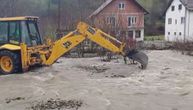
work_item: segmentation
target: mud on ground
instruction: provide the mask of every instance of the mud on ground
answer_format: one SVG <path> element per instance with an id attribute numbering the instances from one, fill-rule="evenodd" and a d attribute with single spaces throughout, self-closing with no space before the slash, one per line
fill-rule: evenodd
<path id="1" fill-rule="evenodd" d="M 148 51 L 147 53 L 149 57 L 149 67 L 145 70 L 140 70 L 137 65 L 125 65 L 121 58 L 108 62 L 102 62 L 100 58 L 62 58 L 55 64 L 49 67 L 45 67 L 31 70 L 30 72 L 23 74 L 17 74 L 2 76 L 0 76 L 0 110 L 72 110 L 192 110 L 193 106 L 192 102 L 193 102 L 193 57 L 182 55 L 178 53 L 167 50 L 163 51 Z"/>

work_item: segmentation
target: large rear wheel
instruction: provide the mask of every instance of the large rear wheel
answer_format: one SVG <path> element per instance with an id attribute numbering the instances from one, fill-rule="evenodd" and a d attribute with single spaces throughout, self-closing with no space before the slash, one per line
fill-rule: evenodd
<path id="1" fill-rule="evenodd" d="M 135 61 L 136 61 L 141 64 L 141 69 L 146 69 L 148 64 L 148 57 L 145 53 L 135 50 L 133 50 L 127 53 L 127 57 Z"/>
<path id="2" fill-rule="evenodd" d="M 136 61 L 141 64 L 141 69 L 146 69 L 148 64 L 148 57 L 145 53 L 141 52 L 136 52 L 138 53 L 133 54 L 132 58 L 135 62 Z"/>
<path id="3" fill-rule="evenodd" d="M 3 75 L 14 73 L 19 72 L 21 67 L 21 62 L 20 64 L 21 60 L 19 59 L 21 59 L 19 54 L 14 52 L 6 51 L 8 50 L 2 50 L 4 51 L 0 51 L 0 73 L 5 74 Z"/>

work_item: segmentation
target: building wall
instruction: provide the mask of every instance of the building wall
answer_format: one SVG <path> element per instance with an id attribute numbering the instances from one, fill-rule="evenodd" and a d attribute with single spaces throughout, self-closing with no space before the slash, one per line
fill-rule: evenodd
<path id="1" fill-rule="evenodd" d="M 185 40 L 193 41 L 193 11 L 186 10 L 186 23 L 185 28 L 186 26 L 185 30 L 186 34 L 185 32 Z"/>
<path id="2" fill-rule="evenodd" d="M 141 31 L 141 38 L 136 38 L 136 39 L 140 41 L 144 39 L 144 11 L 137 6 L 133 1 L 134 0 L 115 0 L 112 2 L 106 7 L 97 15 L 94 18 L 94 22 L 95 26 L 104 30 L 104 31 L 108 31 L 110 29 L 112 31 L 117 31 L 117 29 L 124 31 L 127 37 L 131 37 L 135 39 L 135 33 L 134 32 L 133 36 L 128 36 L 128 31 L 132 31 L 139 30 Z M 116 26 L 114 26 L 107 24 L 107 17 L 109 17 L 111 16 L 115 17 L 116 21 Z M 136 23 L 133 25 L 129 27 L 128 24 L 128 17 L 130 16 L 135 16 L 136 18 Z M 125 5 L 125 9 L 121 10 L 119 8 L 119 3 L 124 3 Z M 121 33 L 120 31 L 119 33 Z"/>
<path id="3" fill-rule="evenodd" d="M 185 13 L 186 9 L 184 5 L 182 5 L 182 10 L 180 10 L 179 11 L 178 6 L 183 3 L 180 2 L 180 0 L 174 0 L 173 2 L 168 9 L 166 13 L 165 26 L 165 38 L 168 42 L 169 41 L 184 40 L 185 32 L 185 23 L 181 24 L 181 17 L 185 17 Z M 168 19 L 171 18 L 172 20 L 172 24 L 168 24 Z M 175 6 L 175 10 L 173 12 L 172 10 L 172 6 Z M 176 22 L 177 20 L 177 24 Z M 180 34 L 181 32 L 181 36 Z"/>

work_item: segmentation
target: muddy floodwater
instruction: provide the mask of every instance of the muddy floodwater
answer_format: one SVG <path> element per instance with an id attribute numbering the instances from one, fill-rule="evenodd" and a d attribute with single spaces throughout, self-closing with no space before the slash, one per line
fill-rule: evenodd
<path id="1" fill-rule="evenodd" d="M 149 58 L 149 64 L 146 70 L 140 70 L 137 65 L 125 65 L 122 58 L 112 60 L 111 62 L 102 62 L 100 57 L 90 58 L 62 58 L 52 66 L 33 69 L 29 72 L 22 74 L 16 74 L 0 76 L 0 110 L 193 110 L 193 57 L 180 54 L 180 53 L 167 50 L 165 51 L 147 51 Z"/>

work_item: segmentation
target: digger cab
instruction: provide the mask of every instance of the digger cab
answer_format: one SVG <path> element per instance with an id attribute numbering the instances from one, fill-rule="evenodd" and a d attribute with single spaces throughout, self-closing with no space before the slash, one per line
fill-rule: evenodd
<path id="1" fill-rule="evenodd" d="M 28 57 L 22 57 L 21 52 L 21 51 L 23 48 L 21 47 L 24 43 L 26 47 L 36 47 L 40 45 L 42 45 L 42 41 L 38 28 L 38 17 L 11 17 L 9 18 L 0 18 L 0 74 L 8 74 L 18 72 L 23 69 L 22 67 L 23 63 L 21 62 L 25 61 L 23 59 Z"/>
<path id="2" fill-rule="evenodd" d="M 31 47 L 29 46 L 41 45 L 42 43 L 42 37 L 41 39 L 40 35 L 37 23 L 38 23 L 38 17 L 11 17 L 9 18 L 0 18 L 0 45 L 8 44 L 19 45 L 21 44 L 19 43 L 24 43 L 28 46 Z"/>

